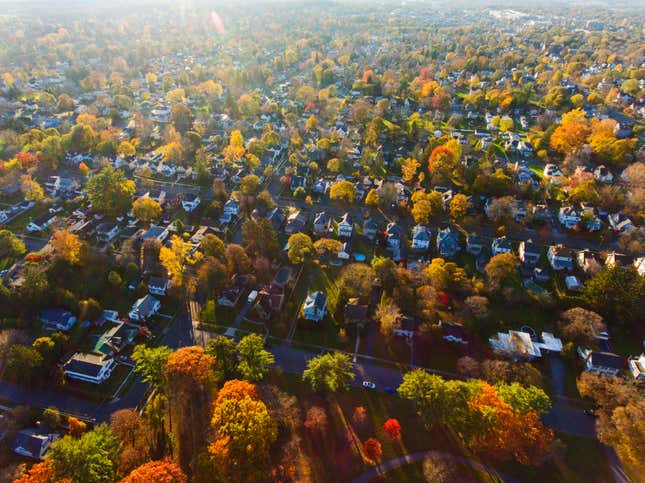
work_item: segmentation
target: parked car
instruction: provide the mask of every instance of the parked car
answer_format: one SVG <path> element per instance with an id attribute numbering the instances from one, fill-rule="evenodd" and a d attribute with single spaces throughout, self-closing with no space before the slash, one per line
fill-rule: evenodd
<path id="1" fill-rule="evenodd" d="M 258 293 L 258 291 L 256 290 L 254 290 L 249 293 L 247 300 L 248 303 L 253 303 L 257 297 Z"/>
<path id="2" fill-rule="evenodd" d="M 384 389 L 385 392 L 391 394 L 397 394 L 397 392 L 396 388 L 389 386 L 385 386 Z"/>
<path id="3" fill-rule="evenodd" d="M 363 381 L 362 385 L 363 387 L 371 389 L 375 389 L 376 387 L 376 386 L 373 382 L 367 381 Z"/>

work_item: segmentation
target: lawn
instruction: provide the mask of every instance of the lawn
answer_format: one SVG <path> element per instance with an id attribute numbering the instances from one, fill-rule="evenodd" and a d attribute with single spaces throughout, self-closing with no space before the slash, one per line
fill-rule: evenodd
<path id="1" fill-rule="evenodd" d="M 496 303 L 492 302 L 490 306 L 490 318 L 500 330 L 505 329 L 519 330 L 520 326 L 527 325 L 533 328 L 538 334 L 542 331 L 548 331 L 552 332 L 555 328 L 555 324 L 557 320 L 556 316 L 548 310 L 528 304 L 514 304 Z"/>

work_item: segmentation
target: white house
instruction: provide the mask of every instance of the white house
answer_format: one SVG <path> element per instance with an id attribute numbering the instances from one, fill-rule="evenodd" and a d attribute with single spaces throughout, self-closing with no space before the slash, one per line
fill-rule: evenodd
<path id="1" fill-rule="evenodd" d="M 98 240 L 106 242 L 110 242 L 115 238 L 119 231 L 119 225 L 115 222 L 106 222 L 99 225 L 96 229 L 96 236 Z"/>
<path id="2" fill-rule="evenodd" d="M 144 321 L 157 313 L 161 306 L 161 302 L 150 295 L 145 295 L 145 296 L 137 300 L 133 305 L 129 313 L 130 318 L 137 321 Z"/>
<path id="3" fill-rule="evenodd" d="M 389 223 L 386 228 L 386 232 L 385 232 L 387 239 L 387 248 L 392 250 L 396 250 L 400 247 L 401 243 L 401 229 L 399 225 L 395 223 Z"/>
<path id="4" fill-rule="evenodd" d="M 640 382 L 645 382 L 645 352 L 638 357 L 629 357 L 628 362 L 629 369 L 635 379 Z"/>
<path id="5" fill-rule="evenodd" d="M 240 207 L 238 202 L 233 199 L 229 199 L 224 205 L 223 209 L 223 213 L 220 218 L 220 222 L 229 223 L 231 219 L 238 215 Z"/>
<path id="6" fill-rule="evenodd" d="M 412 228 L 412 249 L 419 251 L 425 251 L 429 248 L 431 241 L 432 234 L 427 226 L 418 224 Z"/>
<path id="7" fill-rule="evenodd" d="M 511 253 L 512 249 L 511 242 L 504 236 L 498 237 L 493 240 L 491 247 L 492 252 L 493 256 L 500 254 Z"/>
<path id="8" fill-rule="evenodd" d="M 325 294 L 319 291 L 316 291 L 308 294 L 302 308 L 303 318 L 310 321 L 319 322 L 325 317 L 326 313 L 327 300 Z"/>
<path id="9" fill-rule="evenodd" d="M 111 376 L 112 372 L 116 366 L 115 360 L 111 357 L 104 354 L 88 353 L 83 353 L 77 352 L 63 365 L 63 369 L 67 377 L 78 380 L 95 384 L 99 384 L 107 380 Z"/>
<path id="10" fill-rule="evenodd" d="M 510 330 L 508 333 L 504 333 L 498 332 L 494 338 L 490 338 L 489 342 L 492 349 L 514 359 L 527 359 L 532 360 L 542 356 L 542 351 L 551 352 L 561 352 L 563 347 L 561 340 L 548 332 L 541 332 L 541 341 L 534 340 L 528 332 Z"/>
<path id="11" fill-rule="evenodd" d="M 338 251 L 337 258 L 343 260 L 349 260 L 351 256 L 351 249 L 348 242 L 344 242 L 340 250 Z"/>
<path id="12" fill-rule="evenodd" d="M 352 236 L 354 226 L 351 220 L 349 213 L 345 213 L 342 217 L 338 224 L 338 237 L 349 238 Z"/>
<path id="13" fill-rule="evenodd" d="M 160 296 L 166 296 L 167 291 L 171 284 L 170 280 L 164 278 L 156 277 L 151 277 L 148 282 L 148 290 L 150 294 Z"/>
<path id="14" fill-rule="evenodd" d="M 201 201 L 199 196 L 197 194 L 193 194 L 187 193 L 183 198 L 181 203 L 183 209 L 187 212 L 191 212 L 195 210 L 199 205 Z"/>
<path id="15" fill-rule="evenodd" d="M 563 226 L 568 229 L 572 229 L 579 224 L 581 218 L 578 212 L 571 206 L 565 206 L 560 208 L 558 215 L 558 219 Z"/>
<path id="16" fill-rule="evenodd" d="M 27 232 L 38 232 L 42 231 L 46 229 L 54 223 L 56 219 L 56 215 L 47 212 L 42 215 L 31 221 L 29 223 L 26 227 Z"/>
<path id="17" fill-rule="evenodd" d="M 621 213 L 616 213 L 608 215 L 608 220 L 609 224 L 613 231 L 619 234 L 628 234 L 635 229 L 633 222 L 625 215 Z"/>
<path id="18" fill-rule="evenodd" d="M 573 270 L 573 254 L 571 250 L 561 245 L 551 245 L 547 253 L 547 257 L 553 269 L 558 271 L 563 270 Z"/>
<path id="19" fill-rule="evenodd" d="M 617 376 L 623 369 L 623 361 L 622 357 L 616 354 L 605 352 L 592 351 L 586 348 L 578 347 L 578 355 L 584 360 L 584 370 L 591 372 L 595 372 L 602 375 L 610 375 Z"/>
<path id="20" fill-rule="evenodd" d="M 594 176 L 597 181 L 603 183 L 609 184 L 613 183 L 614 177 L 613 175 L 605 165 L 599 165 L 594 171 Z"/>

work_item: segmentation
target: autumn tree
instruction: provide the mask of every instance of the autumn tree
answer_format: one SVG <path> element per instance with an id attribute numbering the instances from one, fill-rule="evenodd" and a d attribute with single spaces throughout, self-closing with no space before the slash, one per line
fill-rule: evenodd
<path id="1" fill-rule="evenodd" d="M 135 409 L 122 409 L 111 414 L 110 421 L 110 428 L 117 439 L 121 448 L 117 464 L 118 469 L 121 474 L 128 473 L 138 466 L 149 460 L 152 455 L 153 445 L 152 437 L 153 435 L 148 423 Z"/>
<path id="2" fill-rule="evenodd" d="M 202 252 L 205 256 L 212 257 L 219 259 L 223 259 L 226 251 L 224 243 L 220 238 L 213 234 L 211 233 L 205 235 L 201 242 L 199 247 Z"/>
<path id="3" fill-rule="evenodd" d="M 158 218 L 162 214 L 162 209 L 158 202 L 146 196 L 137 199 L 133 202 L 131 211 L 135 218 L 147 223 Z"/>
<path id="4" fill-rule="evenodd" d="M 492 257 L 484 269 L 490 285 L 491 290 L 499 290 L 505 282 L 517 276 L 517 270 L 519 266 L 519 262 L 516 255 L 512 253 L 502 253 Z"/>
<path id="5" fill-rule="evenodd" d="M 421 165 L 416 159 L 412 158 L 407 158 L 401 163 L 402 178 L 404 182 L 408 183 L 414 180 L 417 174 L 418 169 Z"/>
<path id="6" fill-rule="evenodd" d="M 455 220 L 459 220 L 463 218 L 467 213 L 470 207 L 470 204 L 467 197 L 460 193 L 455 194 L 450 202 L 449 209 L 450 217 Z"/>
<path id="7" fill-rule="evenodd" d="M 550 141 L 551 147 L 564 155 L 577 150 L 586 142 L 587 137 L 590 133 L 590 129 L 583 110 L 576 109 L 562 115 L 562 119 L 560 124 L 555 130 L 551 136 Z"/>
<path id="8" fill-rule="evenodd" d="M 195 263 L 195 258 L 190 253 L 191 249 L 191 245 L 178 236 L 173 234 L 170 247 L 162 246 L 159 253 L 159 258 L 161 263 L 167 271 L 171 278 L 174 285 L 181 288 L 185 282 L 185 275 L 187 267 Z"/>
<path id="9" fill-rule="evenodd" d="M 53 233 L 50 243 L 54 249 L 56 256 L 70 265 L 74 265 L 79 263 L 81 250 L 83 244 L 78 236 L 66 230 L 60 230 Z"/>
<path id="10" fill-rule="evenodd" d="M 382 447 L 380 442 L 375 438 L 368 438 L 363 445 L 363 450 L 366 456 L 371 460 L 372 464 L 378 464 L 382 456 Z"/>
<path id="11" fill-rule="evenodd" d="M 384 424 L 383 429 L 390 439 L 395 440 L 401 437 L 401 426 L 398 420 L 393 418 L 389 418 L 391 419 L 386 420 Z"/>
<path id="12" fill-rule="evenodd" d="M 574 342 L 579 345 L 590 346 L 595 346 L 597 341 L 596 337 L 602 332 L 606 330 L 606 327 L 601 316 L 593 311 L 587 310 L 580 307 L 575 307 L 562 313 L 560 317 L 560 321 L 558 326 L 561 333 L 566 339 Z"/>
<path id="13" fill-rule="evenodd" d="M 277 234 L 270 220 L 263 218 L 257 221 L 250 219 L 246 220 L 242 226 L 242 236 L 247 249 L 251 253 L 267 255 L 272 255 L 277 251 L 278 245 Z"/>
<path id="14" fill-rule="evenodd" d="M 24 242 L 18 238 L 17 238 L 15 234 L 9 230 L 3 228 L 0 232 L 0 257 L 17 257 L 22 255 L 26 252 L 26 248 Z"/>
<path id="15" fill-rule="evenodd" d="M 71 479 L 66 477 L 62 478 L 56 476 L 54 469 L 48 460 L 34 464 L 23 476 L 18 479 L 14 480 L 14 483 L 72 483 Z"/>
<path id="16" fill-rule="evenodd" d="M 22 194 L 27 200 L 37 202 L 43 200 L 45 196 L 42 186 L 35 180 L 31 176 L 27 175 L 23 175 L 20 180 L 21 186 L 20 184 Z"/>
<path id="17" fill-rule="evenodd" d="M 311 259 L 311 258 L 314 253 L 314 247 L 310 236 L 303 233 L 294 233 L 289 237 L 288 242 L 289 249 L 287 254 L 290 262 L 293 264 L 300 264 Z"/>
<path id="18" fill-rule="evenodd" d="M 307 410 L 305 419 L 304 424 L 305 428 L 314 433 L 317 433 L 323 436 L 326 432 L 328 427 L 328 419 L 327 414 L 324 408 L 317 406 L 313 406 Z"/>
<path id="19" fill-rule="evenodd" d="M 421 224 L 428 224 L 431 219 L 435 219 L 443 215 L 443 199 L 441 193 L 436 191 L 432 191 L 429 193 L 419 190 L 412 197 L 413 206 L 412 211 L 412 215 L 416 223 Z"/>
<path id="20" fill-rule="evenodd" d="M 259 334 L 249 334 L 239 341 L 237 346 L 238 358 L 237 370 L 242 377 L 251 381 L 260 381 L 265 377 L 275 360 L 274 356 L 268 351 L 264 349 L 264 340 Z"/>
<path id="21" fill-rule="evenodd" d="M 310 359 L 307 363 L 307 367 L 303 373 L 303 380 L 309 383 L 314 391 L 327 391 L 331 393 L 347 390 L 354 377 L 351 360 L 348 355 L 338 352 L 328 353 Z"/>
<path id="22" fill-rule="evenodd" d="M 76 437 L 80 437 L 82 433 L 84 433 L 87 428 L 87 424 L 84 422 L 72 416 L 68 417 L 68 432 L 71 436 Z"/>
<path id="23" fill-rule="evenodd" d="M 133 470 L 129 475 L 122 479 L 120 483 L 147 483 L 151 482 L 166 483 L 186 483 L 188 479 L 179 466 L 169 460 L 163 460 L 161 461 L 150 461 Z"/>
<path id="24" fill-rule="evenodd" d="M 365 199 L 365 203 L 367 206 L 374 207 L 372 208 L 378 207 L 380 200 L 377 189 L 370 189 L 367 194 Z"/>
<path id="25" fill-rule="evenodd" d="M 113 169 L 111 166 L 107 166 L 100 172 L 96 175 L 90 178 L 87 183 L 86 191 L 93 208 L 108 215 L 115 216 L 124 213 L 130 208 L 135 192 L 135 182 L 126 178 L 122 171 Z"/>
<path id="26" fill-rule="evenodd" d="M 400 325 L 401 312 L 399 308 L 392 299 L 382 300 L 377 307 L 374 317 L 378 322 L 381 333 L 387 336 L 391 336 Z"/>
<path id="27" fill-rule="evenodd" d="M 343 180 L 345 181 L 339 181 L 335 183 L 330 187 L 329 196 L 331 200 L 338 200 L 350 204 L 354 202 L 355 198 L 355 188 L 353 184 L 349 181 Z"/>

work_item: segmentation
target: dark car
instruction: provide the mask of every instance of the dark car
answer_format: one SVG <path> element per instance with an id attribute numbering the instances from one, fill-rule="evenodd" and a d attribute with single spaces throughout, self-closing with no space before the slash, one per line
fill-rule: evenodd
<path id="1" fill-rule="evenodd" d="M 394 388 L 390 386 L 385 386 L 384 389 L 385 392 L 391 394 L 397 394 L 397 390 Z"/>

